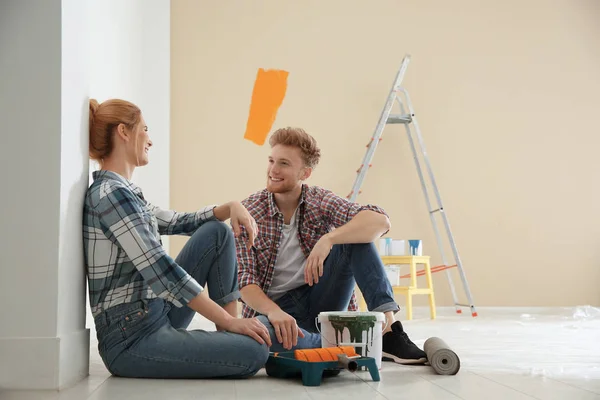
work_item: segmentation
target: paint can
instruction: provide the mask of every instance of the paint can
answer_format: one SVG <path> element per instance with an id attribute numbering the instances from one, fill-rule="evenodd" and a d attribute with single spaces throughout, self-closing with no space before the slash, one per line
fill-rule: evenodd
<path id="1" fill-rule="evenodd" d="M 423 256 L 422 240 L 409 240 L 409 247 L 410 255 L 415 256 Z"/>
<path id="2" fill-rule="evenodd" d="M 382 333 L 384 328 L 385 318 L 384 313 L 378 312 L 362 312 L 345 311 L 341 312 L 320 312 L 317 318 L 321 326 L 321 347 L 353 346 L 358 354 L 364 356 L 374 358 L 378 369 L 381 369 L 382 357 Z"/>

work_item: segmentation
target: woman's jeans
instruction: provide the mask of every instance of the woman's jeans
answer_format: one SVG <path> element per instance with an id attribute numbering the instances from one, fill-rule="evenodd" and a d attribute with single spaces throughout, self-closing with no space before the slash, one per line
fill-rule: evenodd
<path id="1" fill-rule="evenodd" d="M 269 349 L 249 336 L 226 332 L 186 330 L 196 312 L 188 307 L 177 308 L 162 299 L 151 299 L 115 306 L 95 317 L 99 352 L 107 368 L 113 375 L 125 377 L 154 378 L 243 378 L 252 376 L 266 363 Z M 208 288 L 210 298 L 221 306 L 239 299 L 237 280 L 237 265 L 234 239 L 230 228 L 222 222 L 212 221 L 204 224 L 192 235 L 175 261 L 204 287 Z M 274 337 L 273 329 L 265 317 L 260 318 Z"/>

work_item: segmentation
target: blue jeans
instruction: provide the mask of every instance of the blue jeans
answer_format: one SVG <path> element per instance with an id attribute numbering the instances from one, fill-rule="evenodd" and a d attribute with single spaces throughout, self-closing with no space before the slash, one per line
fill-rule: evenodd
<path id="1" fill-rule="evenodd" d="M 150 299 L 115 306 L 95 317 L 99 352 L 107 368 L 113 375 L 125 377 L 154 378 L 245 378 L 253 375 L 267 362 L 268 348 L 248 336 L 227 332 L 218 332 L 186 329 L 195 315 L 195 311 L 188 307 L 177 308 L 162 299 Z M 202 225 L 191 237 L 176 259 L 177 263 L 195 278 L 203 287 L 207 287 L 211 299 L 222 306 L 233 301 L 237 301 L 240 296 L 237 283 L 237 264 L 233 234 L 226 224 L 214 220 Z M 272 329 L 266 318 L 262 317 L 262 321 Z"/>
<path id="2" fill-rule="evenodd" d="M 358 284 L 369 310 L 379 312 L 396 312 L 400 309 L 394 298 L 393 290 L 385 272 L 384 266 L 373 243 L 355 244 L 334 245 L 324 264 L 323 275 L 314 286 L 304 285 L 287 293 L 275 301 L 281 309 L 296 319 L 298 325 L 303 331 L 305 338 L 298 338 L 298 344 L 292 349 L 321 347 L 321 338 L 316 320 L 320 312 L 333 311 L 346 311 L 356 284 Z M 277 342 L 277 338 L 271 333 L 272 346 L 270 351 L 284 351 L 283 347 Z M 273 327 L 267 326 L 271 332 Z"/>

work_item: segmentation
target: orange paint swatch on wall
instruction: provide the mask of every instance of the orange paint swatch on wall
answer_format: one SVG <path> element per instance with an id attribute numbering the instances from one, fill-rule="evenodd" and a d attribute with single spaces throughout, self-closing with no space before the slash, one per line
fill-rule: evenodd
<path id="1" fill-rule="evenodd" d="M 282 70 L 265 70 L 261 68 L 258 71 L 252 95 L 249 114 L 244 138 L 249 140 L 259 145 L 263 145 L 274 122 L 279 108 L 282 103 L 286 93 L 287 87 L 287 79 L 289 72 Z"/>

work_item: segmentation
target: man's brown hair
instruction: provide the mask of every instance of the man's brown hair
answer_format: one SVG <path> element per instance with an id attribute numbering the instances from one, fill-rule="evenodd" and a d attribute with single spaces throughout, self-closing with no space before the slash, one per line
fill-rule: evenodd
<path id="1" fill-rule="evenodd" d="M 302 157 L 306 165 L 311 168 L 314 168 L 319 162 L 321 153 L 319 148 L 315 139 L 304 130 L 300 128 L 287 127 L 285 128 L 281 128 L 275 131 L 271 136 L 269 140 L 270 147 L 280 144 L 299 148 L 302 154 Z"/>

